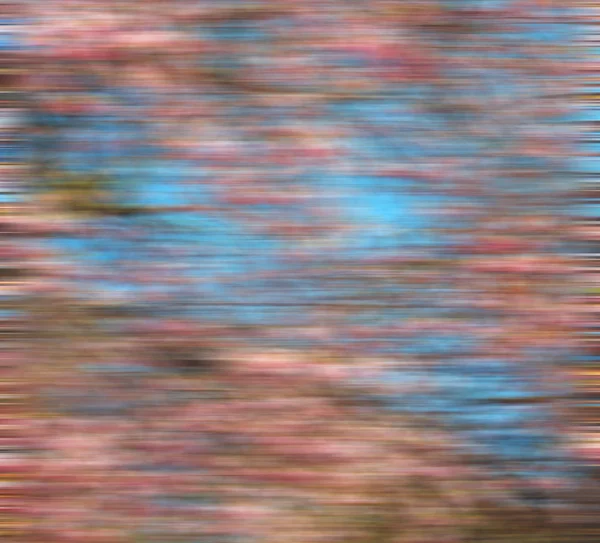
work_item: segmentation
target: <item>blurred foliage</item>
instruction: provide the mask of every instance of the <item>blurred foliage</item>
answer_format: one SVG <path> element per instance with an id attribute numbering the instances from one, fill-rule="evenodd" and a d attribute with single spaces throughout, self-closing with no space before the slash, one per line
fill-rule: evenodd
<path id="1" fill-rule="evenodd" d="M 551 171 L 569 154 L 544 125 L 544 114 L 561 114 L 560 100 L 540 98 L 544 86 L 557 87 L 565 66 L 519 39 L 498 37 L 516 32 L 512 11 L 446 9 L 443 2 L 365 3 L 352 14 L 344 2 L 323 3 L 323 12 L 297 3 L 263 2 L 246 7 L 206 4 L 197 12 L 181 3 L 150 2 L 140 25 L 120 10 L 69 13 L 62 2 L 47 2 L 29 31 L 30 43 L 42 50 L 28 84 L 33 95 L 31 135 L 37 140 L 35 206 L 4 222 L 31 243 L 30 253 L 2 273 L 22 282 L 26 294 L 12 305 L 27 315 L 27 323 L 13 333 L 28 361 L 18 366 L 31 394 L 31 459 L 24 462 L 30 480 L 37 541 L 51 543 L 65 540 L 110 543 L 222 540 L 246 532 L 262 543 L 477 543 L 579 543 L 593 494 L 587 485 L 546 478 L 540 482 L 512 476 L 513 466 L 468 452 L 466 444 L 439 419 L 388 411 L 390 394 L 404 405 L 432 383 L 394 389 L 381 356 L 385 352 L 401 370 L 403 362 L 426 370 L 475 360 L 480 371 L 493 357 L 508 359 L 523 375 L 540 370 L 556 381 L 563 377 L 556 367 L 573 341 L 574 311 L 565 285 L 570 263 L 553 252 L 564 223 L 552 217 Z M 264 233 L 278 250 L 276 274 L 256 273 L 275 307 L 307 308 L 307 327 L 263 326 L 224 329 L 205 323 L 210 290 L 186 277 L 186 247 L 175 238 L 185 226 L 154 219 L 175 210 L 194 212 L 199 223 L 215 211 L 239 227 L 250 270 L 220 284 L 243 307 L 262 248 L 250 234 Z M 350 224 L 327 198 L 329 187 L 308 186 L 295 193 L 287 188 L 310 176 L 378 175 L 382 172 L 403 193 L 406 177 L 415 192 L 444 198 L 436 225 L 421 230 L 435 239 L 409 251 L 411 257 L 371 259 L 343 250 L 371 227 Z M 199 160 L 203 186 L 216 195 L 216 205 L 142 206 L 125 203 L 125 185 L 108 175 L 73 173 L 55 157 L 82 143 L 100 172 L 118 152 Z M 398 94 L 419 95 L 412 113 L 428 120 L 417 141 L 422 157 L 367 152 L 375 132 L 387 150 L 398 130 L 350 113 L 325 132 L 326 107 Z M 98 242 L 102 264 L 95 266 L 34 250 L 37 236 L 75 236 L 91 245 Z M 296 20 L 301 30 L 278 34 L 252 58 L 248 43 L 232 43 L 219 34 L 241 21 L 276 34 L 270 24 L 281 15 Z M 104 114 L 131 114 L 130 124 L 148 128 L 105 144 L 92 129 L 82 142 L 68 131 Z M 540 379 L 531 398 L 506 396 L 490 401 L 496 405 L 555 405 L 565 397 L 547 395 Z M 288 131 L 264 127 L 291 102 L 296 104 Z M 282 338 L 307 339 L 298 350 L 271 351 L 269 339 Z M 84 88 L 131 91 L 135 105 Z M 516 78 L 515 88 L 493 99 L 486 79 L 497 85 Z M 163 504 L 174 497 L 197 503 L 192 513 Z M 432 343 L 431 338 L 465 334 L 454 348 Z M 353 70 L 327 59 L 333 49 L 355 62 Z M 302 282 L 311 299 L 297 302 L 293 287 Z M 231 96 L 254 114 L 232 115 Z M 506 59 L 487 54 L 488 42 L 508 53 Z M 202 268 L 209 259 L 200 251 L 189 257 Z M 115 280 L 131 291 L 110 297 Z M 195 319 L 169 318 L 193 308 Z M 214 508 L 198 505 L 199 497 L 215 499 Z M 550 4 L 525 1 L 525 11 Z M 361 192 L 348 192 L 360 209 Z M 158 525 L 161 535 L 142 535 Z M 150 89 L 155 106 L 143 101 Z M 346 162 L 351 146 L 357 158 Z M 473 401 L 475 411 L 488 401 Z"/>
<path id="2" fill-rule="evenodd" d="M 142 206 L 129 205 L 119 202 L 118 190 L 120 186 L 108 176 L 94 173 L 90 174 L 79 174 L 62 171 L 51 171 L 44 176 L 41 196 L 58 211 L 61 211 L 79 218 L 106 217 L 131 217 L 141 215 L 148 211 Z"/>

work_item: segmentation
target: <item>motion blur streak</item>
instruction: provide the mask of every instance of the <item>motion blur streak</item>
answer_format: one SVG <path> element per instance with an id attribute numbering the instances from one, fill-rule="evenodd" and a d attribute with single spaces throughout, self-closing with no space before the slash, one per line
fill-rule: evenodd
<path id="1" fill-rule="evenodd" d="M 0 529 L 5 540 L 26 543 L 488 543 L 580 543 L 597 532 L 598 436 L 597 432 L 598 348 L 596 36 L 597 10 L 591 3 L 544 0 L 46 0 L 1 3 L 2 84 L 0 193 L 1 453 Z"/>

